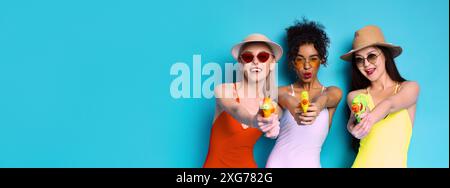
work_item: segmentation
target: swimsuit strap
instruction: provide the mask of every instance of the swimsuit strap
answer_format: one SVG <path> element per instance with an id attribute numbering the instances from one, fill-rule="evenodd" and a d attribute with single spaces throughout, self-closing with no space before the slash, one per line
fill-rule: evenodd
<path id="1" fill-rule="evenodd" d="M 291 96 L 295 96 L 295 94 L 293 84 L 289 85 L 291 86 Z"/>
<path id="2" fill-rule="evenodd" d="M 239 104 L 240 101 L 239 96 L 237 89 L 236 83 L 233 83 L 234 88 L 234 92 L 235 92 L 237 97 L 236 100 Z"/>
<path id="3" fill-rule="evenodd" d="M 395 95 L 398 91 L 398 89 L 400 85 L 397 81 L 394 93 Z"/>
<path id="4" fill-rule="evenodd" d="M 394 93 L 395 95 L 398 91 L 400 85 L 399 82 L 396 82 L 395 91 L 394 89 Z M 367 87 L 366 90 L 368 94 L 369 95 L 370 95 L 369 91 L 369 87 Z"/>
<path id="5" fill-rule="evenodd" d="M 323 87 L 322 85 L 321 94 L 322 94 L 325 89 L 324 85 Z"/>

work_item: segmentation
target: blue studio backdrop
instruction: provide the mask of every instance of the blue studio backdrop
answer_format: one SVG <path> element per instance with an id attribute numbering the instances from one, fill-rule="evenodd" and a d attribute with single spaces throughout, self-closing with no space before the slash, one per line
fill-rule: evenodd
<path id="1" fill-rule="evenodd" d="M 319 78 L 323 84 L 339 86 L 347 95 L 349 87 L 349 65 L 338 57 L 350 49 L 354 32 L 365 25 L 374 24 L 382 28 L 388 41 L 403 46 L 404 53 L 396 59 L 399 70 L 406 79 L 417 81 L 421 88 L 408 158 L 408 167 L 449 167 L 449 0 L 389 0 L 369 1 L 347 0 L 340 1 L 322 0 L 315 1 L 297 0 L 270 1 L 246 0 L 208 1 L 204 0 L 186 1 L 179 0 L 153 1 L 56 1 L 0 1 L 0 167 L 201 167 L 206 157 L 215 104 L 215 99 L 206 97 L 174 98 L 170 92 L 170 85 L 178 76 L 169 74 L 171 67 L 178 62 L 185 63 L 190 70 L 190 80 L 199 79 L 202 83 L 211 76 L 207 74 L 194 75 L 193 55 L 201 55 L 201 65 L 211 62 L 219 63 L 223 69 L 226 62 L 234 62 L 229 49 L 250 33 L 258 32 L 265 34 L 285 47 L 285 29 L 303 16 L 323 24 L 331 40 L 329 51 L 329 65 L 320 69 Z M 350 167 L 355 156 L 350 144 L 350 136 L 346 130 L 345 100 L 341 100 L 330 131 L 322 150 L 321 159 L 323 167 Z M 255 154 L 258 165 L 262 168 L 275 141 L 263 138 L 256 143 Z M 293 81 L 283 56 L 279 64 L 279 85 L 286 85 Z"/>

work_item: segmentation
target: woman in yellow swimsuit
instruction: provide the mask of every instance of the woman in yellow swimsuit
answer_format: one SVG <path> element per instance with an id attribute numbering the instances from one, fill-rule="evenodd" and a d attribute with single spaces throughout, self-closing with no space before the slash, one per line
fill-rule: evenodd
<path id="1" fill-rule="evenodd" d="M 403 168 L 407 167 L 407 155 L 409 147 L 416 108 L 416 103 L 419 92 L 419 87 L 417 83 L 412 81 L 406 81 L 399 73 L 394 62 L 394 58 L 401 54 L 403 48 L 385 42 L 383 34 L 380 28 L 372 25 L 364 27 L 356 32 L 353 42 L 353 49 L 340 57 L 344 60 L 351 62 L 351 72 L 352 76 L 351 91 L 347 97 L 347 103 L 351 109 L 353 99 L 360 94 L 366 94 L 367 104 L 367 110 L 359 116 L 361 119 L 359 123 L 355 123 L 355 117 L 352 111 L 347 126 L 348 131 L 356 138 L 360 140 L 358 153 L 352 167 L 355 168 Z"/>

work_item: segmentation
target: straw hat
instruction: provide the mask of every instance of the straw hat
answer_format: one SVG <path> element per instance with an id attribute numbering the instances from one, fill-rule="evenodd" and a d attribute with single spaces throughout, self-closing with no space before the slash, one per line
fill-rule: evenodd
<path id="1" fill-rule="evenodd" d="M 257 42 L 261 42 L 265 43 L 270 46 L 271 49 L 274 54 L 276 62 L 277 61 L 281 58 L 283 52 L 282 47 L 278 44 L 270 40 L 269 38 L 262 34 L 256 33 L 253 34 L 251 34 L 248 36 L 241 42 L 233 46 L 233 47 L 231 51 L 233 57 L 237 60 L 239 59 L 239 53 L 242 46 L 247 43 Z"/>
<path id="2" fill-rule="evenodd" d="M 352 61 L 353 53 L 370 46 L 378 46 L 387 47 L 391 52 L 394 58 L 398 56 L 402 53 L 402 48 L 399 46 L 389 43 L 386 42 L 383 34 L 380 28 L 376 26 L 372 25 L 369 25 L 355 32 L 355 35 L 353 41 L 352 50 L 345 54 L 340 57 L 342 59 L 346 61 L 351 62 Z"/>

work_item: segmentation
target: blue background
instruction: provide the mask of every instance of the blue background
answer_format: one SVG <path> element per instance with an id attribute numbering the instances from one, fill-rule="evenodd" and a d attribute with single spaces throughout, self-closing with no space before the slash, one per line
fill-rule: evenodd
<path id="1" fill-rule="evenodd" d="M 349 50 L 354 31 L 368 24 L 376 24 L 382 28 L 388 41 L 403 46 L 404 52 L 397 60 L 400 72 L 407 79 L 417 81 L 421 87 L 412 139 L 409 154 L 409 167 L 449 167 L 449 24 L 448 0 L 429 0 L 327 1 L 323 0 L 313 1 L 300 0 L 282 1 L 237 0 L 217 1 L 99 1 L 18 1 L 0 1 L 0 167 L 201 167 L 206 157 L 215 103 L 214 99 L 173 99 L 170 94 L 169 84 L 177 77 L 169 74 L 170 67 L 177 62 L 186 62 L 192 69 L 192 55 L 202 54 L 202 63 L 215 62 L 222 64 L 233 61 L 230 52 L 231 46 L 250 33 L 261 32 L 285 46 L 285 29 L 303 16 L 323 23 L 331 39 L 329 66 L 320 69 L 319 78 L 323 84 L 339 86 L 347 95 L 349 86 L 348 64 L 339 59 L 340 55 Z M 344 114 L 345 102 L 341 101 L 330 132 L 322 151 L 322 167 L 350 167 L 355 155 L 349 146 L 350 138 L 345 128 L 346 118 Z M 263 167 L 274 141 L 262 138 L 256 145 L 255 155 L 259 166 Z M 292 82 L 284 57 L 279 66 L 279 84 L 284 85 Z M 203 75 L 202 80 L 209 78 Z"/>

